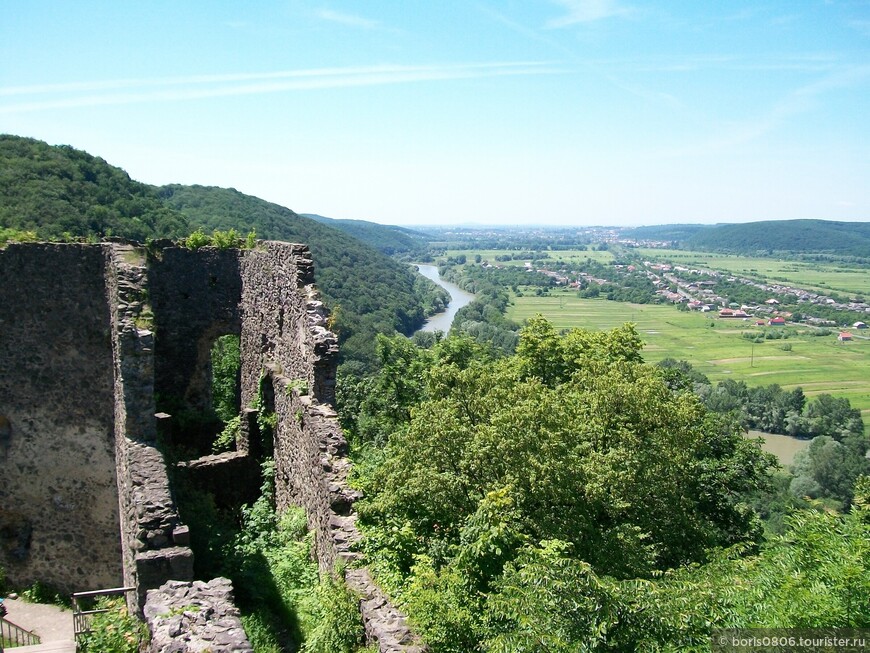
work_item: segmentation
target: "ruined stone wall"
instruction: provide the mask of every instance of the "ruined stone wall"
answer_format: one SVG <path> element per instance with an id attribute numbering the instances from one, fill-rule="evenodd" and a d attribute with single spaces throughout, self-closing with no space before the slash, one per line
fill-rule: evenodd
<path id="1" fill-rule="evenodd" d="M 170 581 L 158 588 L 148 592 L 145 617 L 151 637 L 148 649 L 149 653 L 193 653 L 229 651 L 236 653 L 253 653 L 253 649 L 242 627 L 239 611 L 234 605 L 233 588 L 229 579 L 217 578 L 207 583 L 200 581 L 188 582 Z"/>
<path id="2" fill-rule="evenodd" d="M 276 412 L 277 420 L 274 436 L 276 499 L 279 510 L 292 503 L 306 508 L 310 526 L 316 533 L 318 559 L 324 569 L 331 568 L 335 559 L 334 547 L 329 539 L 330 506 L 334 502 L 342 503 L 345 514 L 351 504 L 330 492 L 332 469 L 331 456 L 346 454 L 346 444 L 337 423 L 323 420 L 323 416 L 335 417 L 328 405 L 334 400 L 334 383 L 338 349 L 336 337 L 326 329 L 326 312 L 314 286 L 313 266 L 308 247 L 268 241 L 262 249 L 245 252 L 242 262 L 242 325 L 241 334 L 243 406 L 251 406 L 263 395 L 266 410 Z M 255 441 L 250 448 L 256 456 L 258 447 Z"/>
<path id="3" fill-rule="evenodd" d="M 115 451 L 121 533 L 124 586 L 137 588 L 137 592 L 128 596 L 128 606 L 133 613 L 141 613 L 147 590 L 158 586 L 170 579 L 185 581 L 193 579 L 193 556 L 189 546 L 189 532 L 180 520 L 172 495 L 164 458 L 157 447 L 154 382 L 155 342 L 148 284 L 149 278 L 145 250 L 118 243 L 110 248 L 110 263 L 106 272 L 106 286 L 111 308 L 112 348 L 114 364 L 115 426 Z"/>
<path id="4" fill-rule="evenodd" d="M 337 561 L 357 562 L 352 545 L 358 538 L 353 503 L 359 496 L 348 486 L 347 444 L 331 406 L 334 400 L 337 339 L 327 328 L 327 314 L 314 286 L 313 266 L 307 246 L 268 242 L 253 250 L 184 249 L 161 243 L 149 253 L 127 244 L 81 245 L 11 245 L 0 253 L 0 559 L 13 583 L 50 582 L 66 592 L 126 585 L 138 588 L 129 606 L 141 614 L 149 589 L 194 577 L 189 535 L 175 508 L 164 459 L 157 447 L 158 433 L 176 418 L 158 413 L 161 401 L 183 410 L 210 406 L 210 348 L 218 335 L 241 334 L 243 433 L 236 452 L 186 462 L 178 470 L 203 487 L 220 488 L 230 504 L 257 491 L 257 463 L 273 448 L 278 509 L 293 503 L 306 509 L 321 569 L 332 570 Z M 345 580 L 361 595 L 360 608 L 368 635 L 383 652 L 421 650 L 400 613 L 392 607 L 365 569 L 350 569 Z M 251 406 L 262 399 L 264 408 L 277 415 L 271 447 L 264 447 Z M 209 593 L 213 587 L 169 584 L 188 599 L 187 588 Z M 186 444 L 187 433 L 175 432 L 176 444 Z M 208 636 L 224 627 L 220 624 L 206 624 Z"/>
<path id="5" fill-rule="evenodd" d="M 348 487 L 347 476 L 350 466 L 347 456 L 347 444 L 338 424 L 334 411 L 328 406 L 320 404 L 300 392 L 287 377 L 271 373 L 263 382 L 274 386 L 274 410 L 277 416 L 275 435 L 275 484 L 276 504 L 279 512 L 292 504 L 304 506 L 308 515 L 309 526 L 315 533 L 315 545 L 318 562 L 323 570 L 331 570 L 339 557 L 351 562 L 357 555 L 351 551 L 351 543 L 357 539 L 351 507 L 359 495 Z"/>
<path id="6" fill-rule="evenodd" d="M 258 249 L 245 252 L 242 261 L 242 328 L 241 339 L 242 361 L 241 391 L 242 407 L 250 406 L 259 392 L 259 379 L 266 365 L 278 365 L 282 375 L 307 388 L 309 394 L 321 403 L 332 403 L 334 399 L 335 373 L 338 351 L 337 337 L 326 329 L 327 313 L 314 285 L 314 268 L 308 248 L 303 245 L 267 241 Z"/>
<path id="7" fill-rule="evenodd" d="M 40 580 L 67 592 L 117 586 L 121 580 L 118 502 L 115 476 L 113 371 L 110 319 L 105 283 L 108 247 L 71 244 L 10 245 L 0 252 L 0 562 L 12 582 L 23 585 Z"/>
<path id="8" fill-rule="evenodd" d="M 148 265 L 148 294 L 154 316 L 154 329 L 156 333 L 155 391 L 158 395 L 158 409 L 172 411 L 185 407 L 203 409 L 211 405 L 210 370 L 210 351 L 215 339 L 222 335 L 240 333 L 239 306 L 241 298 L 241 280 L 239 272 L 240 251 L 235 249 L 221 250 L 209 246 L 196 250 L 170 246 L 158 248 Z"/>
<path id="9" fill-rule="evenodd" d="M 277 418 L 273 438 L 274 448 L 276 501 L 279 511 L 291 504 L 304 506 L 315 537 L 316 555 L 322 571 L 332 571 L 339 559 L 352 565 L 360 558 L 352 546 L 359 538 L 353 506 L 360 494 L 349 487 L 347 479 L 351 464 L 347 457 L 347 443 L 331 405 L 334 400 L 337 339 L 327 328 L 327 314 L 315 288 L 312 262 L 307 247 L 280 243 L 267 243 L 265 249 L 245 252 L 242 262 L 242 406 L 248 406 L 260 395 L 266 411 L 274 411 Z M 376 643 L 382 653 L 412 653 L 424 650 L 399 611 L 395 609 L 365 569 L 350 569 L 345 577 L 349 586 L 360 595 L 360 610 L 369 640 Z M 256 452 L 257 432 L 242 447 Z M 256 424 L 248 423 L 248 430 L 256 431 Z"/>
<path id="10" fill-rule="evenodd" d="M 322 571 L 331 572 L 339 560 L 350 565 L 345 576 L 346 583 L 360 598 L 359 607 L 368 640 L 377 644 L 380 653 L 419 653 L 425 649 L 408 625 L 404 615 L 392 605 L 384 592 L 376 585 L 367 569 L 357 567 L 361 555 L 353 549 L 360 537 L 353 505 L 361 496 L 349 486 L 347 479 L 351 464 L 347 457 L 347 443 L 339 425 L 336 414 L 330 407 L 300 393 L 293 380 L 281 375 L 272 366 L 263 382 L 270 388 L 266 394 L 274 394 L 274 410 L 277 416 L 275 436 L 275 471 L 276 501 L 279 511 L 290 504 L 301 505 L 306 509 L 310 529 L 314 530 L 316 555 Z"/>

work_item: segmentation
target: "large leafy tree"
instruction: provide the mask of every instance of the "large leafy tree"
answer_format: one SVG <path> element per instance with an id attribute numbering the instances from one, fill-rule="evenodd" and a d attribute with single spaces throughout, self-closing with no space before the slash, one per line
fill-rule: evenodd
<path id="1" fill-rule="evenodd" d="M 574 557 L 564 542 L 551 541 L 524 548 L 506 569 L 487 598 L 484 619 L 478 627 L 483 639 L 481 649 L 492 653 L 610 651 L 709 651 L 710 628 L 866 628 L 870 622 L 870 515 L 867 508 L 867 477 L 856 487 L 856 503 L 848 515 L 810 509 L 790 517 L 785 534 L 774 539 L 756 555 L 745 556 L 739 547 L 718 552 L 708 564 L 669 571 L 654 580 L 618 580 L 598 574 L 585 562 Z"/>
<path id="2" fill-rule="evenodd" d="M 369 527 L 368 551 L 394 591 L 401 595 L 440 650 L 469 650 L 467 642 L 485 631 L 483 599 L 501 582 L 505 569 L 522 569 L 525 553 L 558 541 L 559 552 L 583 565 L 575 573 L 621 579 L 650 578 L 663 570 L 706 559 L 709 549 L 738 544 L 755 545 L 760 532 L 756 517 L 740 498 L 765 483 L 771 460 L 721 417 L 709 413 L 694 394 L 670 390 L 660 370 L 640 362 L 640 339 L 630 325 L 603 334 L 577 330 L 561 336 L 543 318 L 535 318 L 523 331 L 515 357 L 493 360 L 474 357 L 430 358 L 424 372 L 417 368 L 416 402 L 409 407 L 407 421 L 395 423 L 380 466 L 363 479 L 368 498 L 360 510 Z M 414 369 L 421 359 L 398 355 L 402 370 Z M 408 377 L 403 377 L 391 396 L 397 397 Z"/>
<path id="3" fill-rule="evenodd" d="M 371 478 L 369 512 L 374 517 L 407 521 L 423 538 L 454 542 L 489 494 L 504 491 L 518 508 L 517 530 L 536 541 L 554 538 L 571 542 L 576 554 L 605 572 L 621 576 L 640 575 L 701 558 L 706 547 L 738 542 L 756 535 L 751 512 L 737 498 L 760 485 L 770 461 L 725 422 L 707 412 L 695 395 L 672 393 L 657 370 L 638 362 L 640 343 L 635 331 L 627 326 L 601 335 L 577 330 L 560 337 L 544 319 L 536 319 L 523 331 L 517 357 L 494 362 L 438 363 L 429 370 L 427 396 L 411 411 L 408 426 L 395 432 L 387 448 L 387 461 Z M 406 382 L 406 377 L 393 377 L 397 386 Z"/>

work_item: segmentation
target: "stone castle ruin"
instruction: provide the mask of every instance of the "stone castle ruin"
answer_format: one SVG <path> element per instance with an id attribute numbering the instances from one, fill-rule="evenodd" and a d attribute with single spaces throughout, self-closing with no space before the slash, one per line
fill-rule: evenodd
<path id="1" fill-rule="evenodd" d="M 194 435 L 174 426 L 176 415 L 157 412 L 158 402 L 196 411 L 210 406 L 210 351 L 216 339 L 229 333 L 241 336 L 241 431 L 235 451 L 179 462 L 176 472 L 213 491 L 226 503 L 256 497 L 264 449 L 253 405 L 258 396 L 277 417 L 269 449 L 274 449 L 276 505 L 280 511 L 291 503 L 305 507 L 321 571 L 328 572 L 339 559 L 349 563 L 345 581 L 360 595 L 360 608 L 369 639 L 383 651 L 421 651 L 401 616 L 377 588 L 351 548 L 358 536 L 352 503 L 359 497 L 347 486 L 347 445 L 333 410 L 337 340 L 327 327 L 327 314 L 314 286 L 313 263 L 305 245 L 264 241 L 251 250 L 178 247 L 166 241 L 144 248 L 130 243 L 74 244 L 11 244 L 0 252 L 0 563 L 13 583 L 24 585 L 39 581 L 69 592 L 124 586 L 136 587 L 129 599 L 131 609 L 147 616 L 154 634 L 160 610 L 148 608 L 149 601 L 163 606 L 181 591 L 188 603 L 197 591 L 220 593 L 221 603 L 233 611 L 226 582 L 195 582 L 189 529 L 180 520 L 164 458 L 157 445 L 162 438 L 195 451 Z"/>

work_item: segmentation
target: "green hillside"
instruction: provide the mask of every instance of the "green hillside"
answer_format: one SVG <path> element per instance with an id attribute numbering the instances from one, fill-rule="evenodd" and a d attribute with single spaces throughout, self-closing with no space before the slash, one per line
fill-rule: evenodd
<path id="1" fill-rule="evenodd" d="M 41 141 L 9 135 L 0 135 L 0 228 L 35 232 L 40 239 L 56 239 L 71 236 L 120 236 L 140 240 L 150 237 L 183 237 L 191 230 L 183 216 L 165 206 L 154 188 L 133 180 L 122 170 L 110 165 L 102 159 L 68 146 L 51 146 Z"/>
<path id="2" fill-rule="evenodd" d="M 870 257 L 870 222 L 839 222 L 819 220 L 784 220 L 722 225 L 698 231 L 681 243 L 684 247 L 746 254 L 784 252 L 822 253 L 846 256 Z"/>
<path id="3" fill-rule="evenodd" d="M 682 242 L 687 240 L 701 231 L 714 228 L 710 225 L 690 224 L 673 224 L 671 225 L 666 225 L 644 226 L 631 229 L 623 230 L 620 235 L 625 238 L 630 238 L 640 240 L 647 240 L 670 241 Z"/>
<path id="4" fill-rule="evenodd" d="M 142 241 L 160 237 L 182 238 L 200 226 L 206 231 L 235 229 L 244 235 L 253 229 L 260 237 L 308 244 L 313 254 L 318 288 L 333 311 L 344 360 L 357 360 L 370 367 L 375 359 L 375 333 L 410 333 L 422 324 L 426 314 L 441 308 L 445 299 L 443 291 L 404 264 L 398 262 L 342 232 L 281 207 L 231 189 L 173 185 L 157 188 L 133 180 L 122 170 L 97 157 L 68 146 L 51 146 L 38 140 L 0 134 L 0 243 L 13 232 L 30 231 L 39 239 L 97 238 L 116 236 Z"/>
<path id="5" fill-rule="evenodd" d="M 346 219 L 335 219 L 313 214 L 299 214 L 305 217 L 310 218 L 346 233 L 388 255 L 405 254 L 411 256 L 424 252 L 427 248 L 429 239 L 427 235 L 417 231 L 396 226 L 378 224 L 370 221 Z"/>

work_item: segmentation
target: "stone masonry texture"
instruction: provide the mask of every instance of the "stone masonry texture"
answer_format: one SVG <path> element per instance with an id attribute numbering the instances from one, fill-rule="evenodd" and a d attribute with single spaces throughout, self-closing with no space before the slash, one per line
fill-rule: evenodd
<path id="1" fill-rule="evenodd" d="M 277 506 L 302 505 L 315 532 L 315 551 L 322 573 L 332 573 L 337 562 L 347 563 L 346 582 L 360 597 L 360 609 L 369 639 L 383 652 L 422 652 L 422 645 L 359 561 L 354 503 L 360 496 L 348 486 L 347 444 L 333 409 L 338 348 L 336 337 L 327 329 L 328 315 L 314 285 L 314 263 L 305 245 L 262 241 L 254 250 L 185 249 L 168 242 L 152 243 L 148 249 L 129 243 L 97 244 L 12 244 L 0 252 L 0 559 L 12 583 L 46 582 L 68 592 L 127 585 L 136 589 L 128 599 L 133 612 L 145 615 L 154 635 L 153 651 L 249 651 L 227 580 L 195 581 L 190 536 L 177 511 L 159 439 L 168 437 L 183 450 L 207 453 L 203 434 L 175 428 L 175 413 L 210 408 L 210 350 L 217 337 L 240 334 L 242 432 L 234 452 L 179 462 L 175 471 L 230 506 L 257 495 L 259 462 L 274 451 Z M 275 433 L 259 433 L 256 410 L 275 412 Z"/>
<path id="2" fill-rule="evenodd" d="M 106 295 L 105 275 L 108 247 L 70 244 L 10 245 L 0 252 L 0 425 L 0 563 L 12 582 L 23 586 L 40 579 L 68 592 L 117 585 L 122 580 L 113 430 L 114 408 L 110 313 Z"/>
<path id="3" fill-rule="evenodd" d="M 154 316 L 152 312 L 146 251 L 129 245 L 117 244 L 110 249 L 111 263 L 106 275 L 109 302 L 112 312 L 112 345 L 114 362 L 115 424 L 115 449 L 124 586 L 136 588 L 136 592 L 128 596 L 128 606 L 133 613 L 141 614 L 147 590 L 169 579 L 188 580 L 193 579 L 193 555 L 187 544 L 187 530 L 181 523 L 173 500 L 168 475 L 162 454 L 157 448 L 154 387 L 155 351 Z"/>
<path id="4" fill-rule="evenodd" d="M 149 653 L 218 653 L 222 652 L 253 653 L 253 649 L 243 629 L 238 610 L 233 603 L 233 590 L 231 581 L 225 578 L 217 578 L 207 583 L 200 581 L 189 582 L 169 581 L 157 589 L 148 591 L 145 617 L 151 636 Z"/>

